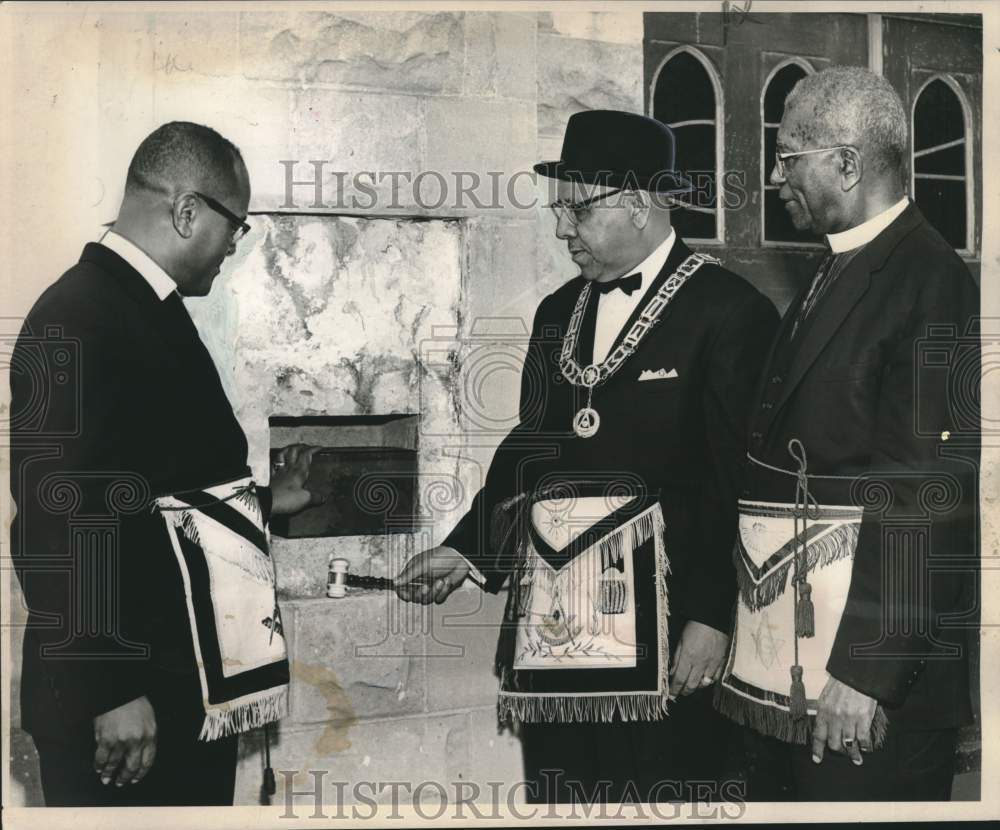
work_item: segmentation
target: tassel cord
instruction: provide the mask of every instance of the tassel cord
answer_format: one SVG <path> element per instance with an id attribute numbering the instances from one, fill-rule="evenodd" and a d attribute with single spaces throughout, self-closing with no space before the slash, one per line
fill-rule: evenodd
<path id="1" fill-rule="evenodd" d="M 788 452 L 797 463 L 795 500 L 793 514 L 793 529 L 795 544 L 792 581 L 795 598 L 793 604 L 793 638 L 794 662 L 791 668 L 790 713 L 794 719 L 806 714 L 806 701 L 802 667 L 799 661 L 799 637 L 812 637 L 814 624 L 811 597 L 811 587 L 808 583 L 808 548 L 807 539 L 809 511 L 813 509 L 813 520 L 819 519 L 819 505 L 809 492 L 807 458 L 804 446 L 798 438 L 792 438 L 787 445 Z"/>

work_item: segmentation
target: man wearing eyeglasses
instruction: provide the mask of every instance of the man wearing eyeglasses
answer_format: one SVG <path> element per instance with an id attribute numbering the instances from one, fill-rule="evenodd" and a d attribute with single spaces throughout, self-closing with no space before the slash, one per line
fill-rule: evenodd
<path id="1" fill-rule="evenodd" d="M 181 298 L 207 295 L 225 260 L 250 228 L 245 218 L 250 197 L 248 173 L 238 149 L 209 127 L 174 121 L 157 129 L 142 142 L 129 165 L 124 197 L 112 230 L 84 248 L 80 260 L 42 294 L 27 317 L 12 358 L 12 491 L 18 512 L 11 531 L 13 557 L 29 610 L 23 655 L 21 724 L 32 736 L 39 752 L 42 787 L 47 806 L 111 806 L 232 804 L 239 726 L 226 722 L 225 707 L 258 724 L 264 711 L 255 695 L 267 692 L 279 698 L 287 681 L 287 661 L 261 661 L 257 679 L 239 675 L 240 690 L 226 685 L 242 669 L 229 663 L 214 680 L 226 694 L 206 693 L 205 678 L 240 627 L 262 649 L 282 642 L 265 553 L 249 548 L 232 528 L 249 537 L 260 536 L 260 514 L 296 512 L 312 500 L 303 486 L 312 450 L 291 449 L 269 488 L 243 488 L 214 504 L 217 529 L 252 578 L 238 584 L 262 595 L 267 615 L 238 610 L 227 592 L 195 532 L 173 549 L 164 517 L 183 515 L 152 510 L 154 498 L 199 492 L 247 476 L 247 441 Z M 210 603 L 195 606 L 201 591 L 211 596 Z M 194 514 L 183 513 L 188 529 Z"/>
<path id="2" fill-rule="evenodd" d="M 674 137 L 669 128 L 649 117 L 618 111 L 588 111 L 569 118 L 560 161 L 536 164 L 535 171 L 556 181 L 555 232 L 581 273 L 542 301 L 538 309 L 522 378 L 520 423 L 496 450 L 486 481 L 468 513 L 440 546 L 413 558 L 396 580 L 400 597 L 417 602 L 441 602 L 469 575 L 495 593 L 509 579 L 509 596 L 497 650 L 500 717 L 519 723 L 530 801 L 662 801 L 728 797 L 718 786 L 726 751 L 727 725 L 711 708 L 711 688 L 720 673 L 736 594 L 731 556 L 749 400 L 778 319 L 771 302 L 713 258 L 691 252 L 671 227 L 671 195 L 691 189 L 688 179 L 674 167 Z"/>
<path id="3" fill-rule="evenodd" d="M 976 474 L 978 463 L 978 292 L 967 267 L 905 194 L 906 117 L 900 98 L 885 79 L 861 68 L 837 67 L 805 77 L 789 94 L 777 138 L 777 158 L 771 176 L 796 228 L 823 235 L 827 248 L 814 278 L 801 291 L 785 315 L 756 395 L 736 557 L 739 588 L 734 639 L 720 686 L 719 708 L 743 726 L 751 757 L 751 800 L 947 800 L 950 796 L 958 727 L 971 719 L 968 657 L 976 615 Z"/>

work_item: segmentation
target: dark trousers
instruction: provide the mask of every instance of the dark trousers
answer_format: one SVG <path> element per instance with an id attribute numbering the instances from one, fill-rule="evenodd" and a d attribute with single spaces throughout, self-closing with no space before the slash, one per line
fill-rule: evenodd
<path id="1" fill-rule="evenodd" d="M 238 742 L 237 735 L 213 741 L 198 741 L 204 714 L 199 703 L 189 694 L 177 694 L 177 688 L 150 696 L 157 722 L 156 757 L 150 770 L 141 782 L 117 787 L 113 781 L 104 786 L 94 768 L 95 741 L 92 728 L 57 736 L 32 735 L 39 757 L 42 788 L 46 806 L 231 806 L 233 802 Z"/>
<path id="2" fill-rule="evenodd" d="M 890 726 L 885 743 L 880 749 L 863 754 L 863 766 L 855 766 L 847 755 L 826 750 L 821 764 L 813 763 L 811 746 L 791 745 L 746 729 L 741 729 L 745 755 L 748 801 L 950 801 L 958 733 L 958 729 L 894 732 Z"/>
<path id="3" fill-rule="evenodd" d="M 525 723 L 520 730 L 527 788 L 526 799 L 529 803 L 562 803 L 702 801 L 739 798 L 741 793 L 724 791 L 722 778 L 726 770 L 727 752 L 733 727 L 712 708 L 712 689 L 698 691 L 670 702 L 668 718 L 652 722 L 568 723 Z"/>

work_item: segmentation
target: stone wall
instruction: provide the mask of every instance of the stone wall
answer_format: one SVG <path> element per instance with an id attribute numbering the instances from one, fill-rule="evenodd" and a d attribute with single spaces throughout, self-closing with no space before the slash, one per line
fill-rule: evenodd
<path id="1" fill-rule="evenodd" d="M 140 140 L 158 124 L 177 118 L 210 124 L 242 148 L 251 173 L 253 233 L 229 261 L 210 298 L 189 304 L 250 438 L 252 465 L 258 480 L 267 480 L 267 415 L 420 413 L 421 504 L 429 523 L 416 534 L 274 542 L 292 659 L 291 711 L 273 739 L 274 769 L 300 771 L 295 789 L 310 789 L 309 769 L 328 770 L 325 781 L 517 781 L 522 774 L 517 738 L 497 731 L 492 656 L 503 599 L 463 587 L 441 608 L 400 607 L 390 595 L 364 594 L 337 601 L 324 597 L 326 560 L 332 551 L 347 557 L 359 573 L 390 574 L 414 551 L 441 540 L 476 490 L 498 440 L 514 421 L 523 348 L 537 301 L 575 272 L 547 211 L 536 208 L 548 195 L 524 174 L 537 159 L 558 157 L 564 120 L 575 110 L 603 106 L 642 110 L 642 13 L 494 12 L 147 12 L 79 8 L 27 19 L 12 47 L 26 106 L 20 125 L 51 158 L 48 214 L 82 217 L 56 248 L 26 254 L 37 284 L 15 291 L 19 313 L 115 215 L 129 158 Z M 374 186 L 374 204 L 353 177 L 361 172 L 441 172 L 454 196 L 456 172 L 480 176 L 470 195 L 434 205 L 430 177 L 424 194 L 386 178 Z M 41 803 L 31 741 L 14 728 L 10 804 Z M 242 740 L 236 802 L 257 804 L 263 764 L 259 733 Z M 38 226 L 40 208 L 13 216 L 12 238 L 24 238 Z M 310 181 L 319 161 L 322 206 L 315 206 L 315 186 L 296 185 L 290 208 L 285 176 Z M 53 116 L 72 120 L 76 142 L 50 134 Z M 74 176 L 58 162 L 72 145 Z M 499 171 L 503 185 L 494 199 L 489 171 Z M 19 662 L 15 658 L 12 697 L 16 702 Z M 10 654 L 21 649 L 16 627 Z"/>

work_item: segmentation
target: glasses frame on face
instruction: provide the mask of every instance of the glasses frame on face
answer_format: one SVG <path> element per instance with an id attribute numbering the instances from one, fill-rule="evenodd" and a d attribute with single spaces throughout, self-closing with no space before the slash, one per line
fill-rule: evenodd
<path id="1" fill-rule="evenodd" d="M 548 206 L 558 222 L 561 212 L 564 212 L 572 226 L 576 227 L 589 216 L 589 209 L 596 202 L 625 191 L 626 188 L 617 188 L 573 203 L 560 200 L 552 203 Z"/>
<path id="2" fill-rule="evenodd" d="M 244 217 L 242 219 L 230 211 L 218 201 L 209 196 L 197 191 L 190 191 L 196 196 L 205 202 L 208 207 L 228 220 L 234 229 L 232 240 L 233 244 L 237 243 L 250 231 L 251 227 Z"/>
<path id="3" fill-rule="evenodd" d="M 779 179 L 784 180 L 786 171 L 784 162 L 788 159 L 806 155 L 815 154 L 823 152 L 846 149 L 851 149 L 858 153 L 857 148 L 852 145 L 839 145 L 829 147 L 809 149 L 805 150 L 789 152 L 783 152 L 776 150 L 774 172 Z"/>

